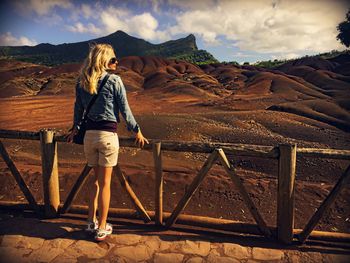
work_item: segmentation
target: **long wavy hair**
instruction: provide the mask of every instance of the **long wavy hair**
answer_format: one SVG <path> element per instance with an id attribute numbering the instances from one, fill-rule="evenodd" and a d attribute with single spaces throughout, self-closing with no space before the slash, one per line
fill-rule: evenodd
<path id="1" fill-rule="evenodd" d="M 80 73 L 79 83 L 82 88 L 91 94 L 97 94 L 97 85 L 102 73 L 108 69 L 108 65 L 111 58 L 116 57 L 112 46 L 108 44 L 96 44 L 90 47 L 89 55 L 85 60 Z"/>

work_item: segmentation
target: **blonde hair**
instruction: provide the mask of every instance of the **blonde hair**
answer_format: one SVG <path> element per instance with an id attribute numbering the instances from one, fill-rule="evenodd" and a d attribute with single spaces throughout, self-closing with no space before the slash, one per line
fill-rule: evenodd
<path id="1" fill-rule="evenodd" d="M 91 94 L 97 94 L 97 86 L 99 79 L 104 71 L 108 69 L 108 65 L 111 58 L 116 57 L 112 46 L 108 44 L 96 44 L 92 46 L 91 45 L 88 57 L 85 60 L 82 68 L 80 74 L 80 78 L 79 83 L 82 88 Z"/>

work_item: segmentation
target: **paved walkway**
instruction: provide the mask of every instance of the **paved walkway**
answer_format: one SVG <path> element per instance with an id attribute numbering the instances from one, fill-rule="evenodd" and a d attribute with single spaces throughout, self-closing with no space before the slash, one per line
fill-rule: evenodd
<path id="1" fill-rule="evenodd" d="M 97 243 L 82 230 L 85 222 L 84 217 L 76 215 L 65 216 L 64 218 L 47 220 L 41 220 L 30 215 L 16 212 L 8 212 L 0 211 L 0 262 L 8 263 L 25 262 L 62 262 L 66 263 L 73 262 L 116 262 L 120 263 L 129 262 L 138 262 L 173 263 L 180 262 L 193 263 L 210 262 L 214 263 L 263 262 L 346 262 L 350 262 L 350 250 L 346 251 L 322 246 L 280 247 L 273 243 L 269 244 L 266 240 L 261 240 L 251 237 L 234 236 L 216 233 L 210 235 L 202 231 L 182 228 L 176 231 L 158 231 L 152 226 L 146 227 L 139 222 L 124 221 L 120 220 L 112 221 L 115 229 L 113 233 L 106 241 Z"/>

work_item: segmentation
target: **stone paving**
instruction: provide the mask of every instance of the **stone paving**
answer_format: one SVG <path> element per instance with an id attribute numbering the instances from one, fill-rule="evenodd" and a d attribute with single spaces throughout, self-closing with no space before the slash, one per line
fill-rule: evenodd
<path id="1" fill-rule="evenodd" d="M 294 248 L 279 248 L 272 244 L 267 246 L 266 242 L 249 241 L 249 238 L 230 238 L 218 235 L 210 236 L 188 232 L 162 231 L 146 230 L 141 225 L 135 229 L 130 222 L 124 225 L 119 222 L 112 222 L 115 229 L 112 235 L 102 242 L 97 243 L 82 230 L 85 222 L 83 217 L 72 219 L 65 218 L 46 220 L 40 220 L 34 217 L 27 217 L 7 212 L 0 212 L 0 262 L 14 263 L 19 262 L 48 262 L 57 263 L 62 262 L 66 263 L 75 262 L 97 262 L 101 263 L 114 262 L 123 263 L 130 262 L 181 263 L 202 263 L 206 262 L 210 263 L 269 262 L 350 262 L 350 250 L 343 250 L 339 251 L 323 249 L 315 249 L 306 247 L 302 249 Z"/>

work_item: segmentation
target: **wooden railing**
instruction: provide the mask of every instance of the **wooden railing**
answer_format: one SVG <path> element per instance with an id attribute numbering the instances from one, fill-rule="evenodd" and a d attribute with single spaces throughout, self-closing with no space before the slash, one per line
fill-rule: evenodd
<path id="1" fill-rule="evenodd" d="M 119 166 L 114 167 L 114 171 L 137 212 L 137 217 L 141 217 L 145 222 L 149 222 L 153 219 L 156 225 L 167 228 L 172 227 L 175 222 L 192 225 L 212 228 L 229 231 L 261 235 L 271 238 L 275 238 L 285 244 L 291 244 L 295 236 L 303 244 L 307 238 L 319 238 L 327 240 L 350 241 L 350 234 L 318 231 L 313 230 L 324 214 L 348 182 L 350 177 L 350 164 L 346 169 L 332 190 L 302 230 L 294 229 L 294 207 L 296 158 L 301 156 L 307 157 L 350 160 L 350 150 L 299 148 L 295 145 L 283 144 L 276 146 L 264 146 L 240 144 L 188 142 L 164 141 L 150 140 L 150 144 L 145 146 L 145 150 L 153 151 L 154 164 L 156 177 L 155 182 L 155 211 L 146 211 L 129 184 Z M 211 168 L 218 160 L 232 181 L 237 187 L 247 207 L 255 220 L 256 225 L 235 221 L 187 215 L 180 215 Z M 87 211 L 87 206 L 73 206 L 72 203 L 89 175 L 91 168 L 86 165 L 71 190 L 62 206 L 60 204 L 57 161 L 57 142 L 65 142 L 64 136 L 55 135 L 55 130 L 43 130 L 35 132 L 0 130 L 0 138 L 34 140 L 40 140 L 41 148 L 43 186 L 44 190 L 44 207 L 45 215 L 50 217 L 65 213 L 69 211 L 78 212 Z M 268 226 L 246 190 L 235 170 L 228 160 L 227 155 L 257 157 L 273 159 L 278 159 L 277 219 L 276 227 Z M 209 153 L 209 156 L 198 173 L 189 186 L 171 214 L 163 212 L 163 190 L 162 151 L 194 152 L 199 153 Z M 32 209 L 39 212 L 40 208 L 1 141 L 0 142 L 0 152 L 29 204 Z M 115 215 L 129 217 L 135 217 L 134 210 L 110 208 L 110 215 Z M 136 147 L 132 138 L 120 138 L 120 147 Z M 5 206 L 13 203 L 2 201 L 0 205 Z"/>

